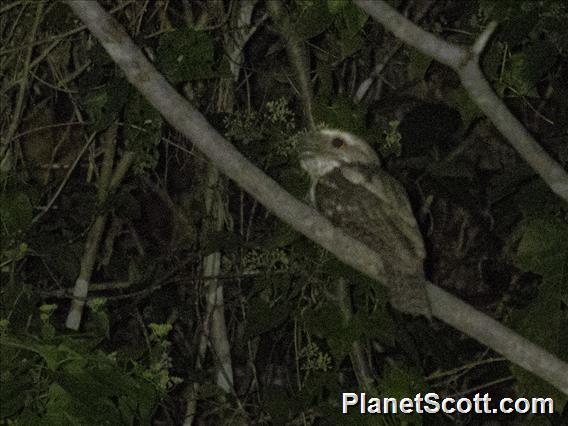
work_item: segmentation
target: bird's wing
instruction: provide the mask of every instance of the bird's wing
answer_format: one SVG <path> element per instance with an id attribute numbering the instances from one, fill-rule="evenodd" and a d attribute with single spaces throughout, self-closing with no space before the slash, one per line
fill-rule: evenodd
<path id="1" fill-rule="evenodd" d="M 353 168 L 348 174 L 337 169 L 319 179 L 315 189 L 316 206 L 332 223 L 380 254 L 387 265 L 392 265 L 393 273 L 417 276 L 423 276 L 423 263 L 425 253 L 423 241 L 404 189 L 396 180 L 385 173 L 377 174 L 360 179 L 354 175 Z"/>

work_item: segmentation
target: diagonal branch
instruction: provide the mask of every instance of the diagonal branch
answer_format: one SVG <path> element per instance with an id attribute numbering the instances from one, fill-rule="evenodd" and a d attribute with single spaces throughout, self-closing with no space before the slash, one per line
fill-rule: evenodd
<path id="1" fill-rule="evenodd" d="M 197 110 L 175 91 L 146 58 L 114 18 L 105 12 L 95 0 L 67 0 L 68 4 L 99 40 L 112 58 L 121 68 L 128 79 L 169 122 L 173 126 L 192 141 L 219 169 L 272 211 L 279 218 L 337 256 L 341 261 L 375 279 L 384 283 L 384 267 L 378 255 L 363 244 L 344 234 L 316 212 L 289 194 L 241 154 L 214 129 Z M 430 283 L 427 288 L 432 307 L 433 315 L 467 334 L 547 381 L 568 395 L 568 365 L 556 357 L 489 317 Z"/>
<path id="2" fill-rule="evenodd" d="M 357 5 L 402 41 L 451 68 L 458 74 L 464 87 L 468 92 L 471 98 L 493 123 L 496 127 L 525 161 L 535 170 L 554 192 L 561 198 L 568 202 L 568 173 L 553 159 L 546 152 L 535 140 L 516 117 L 510 112 L 502 101 L 494 92 L 485 78 L 479 65 L 479 57 L 492 32 L 495 28 L 495 24 L 491 23 L 471 48 L 462 47 L 445 41 L 420 28 L 400 14 L 385 2 L 381 0 L 374 1 L 354 0 Z"/>

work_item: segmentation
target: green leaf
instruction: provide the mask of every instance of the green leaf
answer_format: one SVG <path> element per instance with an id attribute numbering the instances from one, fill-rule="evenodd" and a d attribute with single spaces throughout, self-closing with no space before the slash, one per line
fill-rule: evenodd
<path id="1" fill-rule="evenodd" d="M 261 298 L 256 297 L 249 300 L 249 309 L 247 315 L 247 319 L 246 340 L 274 329 L 284 323 L 290 317 L 290 310 L 287 304 L 281 304 L 273 306 L 269 305 L 266 301 Z"/>
<path id="2" fill-rule="evenodd" d="M 344 0 L 327 0 L 327 8 L 330 13 L 334 15 L 340 14 L 349 3 Z"/>
<path id="3" fill-rule="evenodd" d="M 30 376 L 20 375 L 16 377 L 12 377 L 12 380 L 7 381 L 5 377 L 3 377 L 0 383 L 0 419 L 4 419 L 13 416 L 23 408 L 25 403 L 25 398 L 21 397 L 34 386 Z M 8 376 L 8 373 L 3 373 L 3 376 Z"/>
<path id="4" fill-rule="evenodd" d="M 536 11 L 519 14 L 518 11 L 520 9 L 514 7 L 511 11 L 514 15 L 507 21 L 503 25 L 501 30 L 498 35 L 499 39 L 504 41 L 513 47 L 523 42 L 528 36 L 538 22 L 539 16 L 538 12 Z"/>
<path id="5" fill-rule="evenodd" d="M 344 97 L 337 97 L 330 101 L 318 97 L 315 101 L 314 106 L 314 117 L 317 124 L 322 123 L 331 128 L 340 128 L 358 135 L 365 136 L 366 127 L 365 122 L 365 114 L 362 106 L 353 103 L 351 99 Z"/>
<path id="6" fill-rule="evenodd" d="M 500 202 L 506 204 L 505 208 L 509 215 L 517 215 L 519 211 L 529 210 L 534 207 L 534 201 L 540 199 L 544 194 L 552 192 L 541 179 L 534 179 L 534 171 L 525 164 L 519 162 L 518 166 L 512 165 L 507 167 L 508 173 L 495 175 L 489 181 L 487 188 L 487 196 L 489 204 L 493 205 Z M 494 157 L 499 158 L 498 153 L 492 153 Z M 506 159 L 504 157 L 501 163 L 505 163 Z"/>
<path id="7" fill-rule="evenodd" d="M 339 56 L 338 60 L 341 61 L 351 56 L 361 49 L 364 45 L 364 41 L 362 37 L 358 35 L 346 36 L 340 35 L 340 38 L 338 46 L 339 48 L 338 50 Z"/>
<path id="8" fill-rule="evenodd" d="M 427 387 L 420 373 L 413 369 L 402 365 L 400 366 L 395 365 L 385 369 L 379 382 L 380 393 L 385 396 L 398 399 L 406 398 L 410 395 L 414 395 L 420 391 L 424 395 L 427 391 Z M 422 424 L 421 419 L 419 414 L 400 414 L 396 416 L 407 422 L 415 424 Z"/>
<path id="9" fill-rule="evenodd" d="M 58 371 L 53 373 L 54 380 L 74 398 L 86 405 L 94 405 L 96 400 L 101 400 L 113 395 L 113 391 L 102 384 L 86 369 L 88 364 L 83 366 L 81 370 L 75 368 L 71 369 L 66 368 L 66 371 Z M 96 365 L 89 366 L 96 369 Z"/>
<path id="10" fill-rule="evenodd" d="M 81 424 L 80 414 L 82 410 L 82 406 L 75 401 L 71 395 L 57 383 L 52 383 L 49 387 L 46 404 L 45 413 L 37 424 L 55 425 L 59 424 L 64 425 L 76 425 Z M 65 412 L 64 416 L 60 415 Z"/>
<path id="11" fill-rule="evenodd" d="M 97 382 L 101 384 L 104 388 L 108 389 L 107 396 L 114 396 L 131 395 L 136 396 L 138 387 L 138 382 L 132 378 L 132 377 L 120 370 L 118 366 L 106 358 L 106 354 L 101 352 L 97 353 L 88 361 L 97 368 L 91 368 L 91 377 Z"/>
<path id="12" fill-rule="evenodd" d="M 392 347 L 395 344 L 397 328 L 391 316 L 387 312 L 384 306 L 380 306 L 369 315 L 366 315 L 361 312 L 357 313 L 354 320 L 359 324 L 359 329 L 362 330 L 362 334 L 372 339 L 376 339 L 383 343 Z M 386 293 L 384 299 L 386 302 Z"/>
<path id="13" fill-rule="evenodd" d="M 159 69 L 172 83 L 176 84 L 193 80 L 213 78 L 215 74 L 212 67 L 214 63 L 214 48 L 211 35 L 205 32 L 199 32 L 188 29 L 165 33 L 160 38 L 160 46 L 158 51 L 157 64 Z"/>
<path id="14" fill-rule="evenodd" d="M 360 33 L 368 19 L 368 14 L 358 7 L 352 2 L 343 2 L 347 4 L 343 7 L 342 12 L 343 21 L 350 37 L 352 37 Z"/>
<path id="15" fill-rule="evenodd" d="M 407 367 L 403 365 L 393 365 L 389 368 L 386 368 L 382 375 L 380 383 L 380 389 L 381 393 L 399 399 L 415 394 L 417 391 L 424 392 L 426 388 L 423 377 L 419 372 L 412 368 Z"/>
<path id="16" fill-rule="evenodd" d="M 130 88 L 128 82 L 123 78 L 113 78 L 110 82 L 101 88 L 87 94 L 85 98 L 85 107 L 90 119 L 90 131 L 95 132 L 101 131 L 109 127 L 113 122 L 117 120 L 119 114 L 126 102 Z"/>
<path id="17" fill-rule="evenodd" d="M 54 345 L 39 345 L 37 348 L 39 354 L 42 356 L 46 363 L 48 370 L 55 371 L 58 367 L 63 357 L 62 353 L 58 347 Z"/>
<path id="18" fill-rule="evenodd" d="M 529 77 L 534 77 L 529 70 L 531 68 L 530 64 L 531 58 L 524 52 L 519 52 L 512 55 L 506 65 L 505 71 L 503 73 L 501 82 L 515 91 L 516 94 L 524 96 L 538 96 L 534 87 L 536 82 L 530 79 Z"/>
<path id="19" fill-rule="evenodd" d="M 351 323 L 347 324 L 339 308 L 335 305 L 328 303 L 320 308 L 305 311 L 304 316 L 306 329 L 311 333 L 326 339 L 326 341 L 330 348 L 331 353 L 335 361 L 339 364 L 351 351 L 352 343 L 360 337 L 360 332 L 357 332 Z"/>
<path id="20" fill-rule="evenodd" d="M 424 80 L 425 74 L 429 67 L 432 62 L 432 58 L 424 54 L 416 49 L 409 49 L 408 53 L 409 59 L 408 68 L 409 78 L 414 79 L 420 80 L 420 81 Z"/>
<path id="21" fill-rule="evenodd" d="M 42 27 L 59 34 L 64 33 L 73 29 L 76 27 L 76 18 L 71 9 L 66 4 L 57 2 L 53 4 L 44 12 L 44 16 L 42 18 Z"/>
<path id="22" fill-rule="evenodd" d="M 293 399 L 291 399 L 286 391 L 283 387 L 272 385 L 265 389 L 263 401 L 264 403 L 264 408 L 274 421 L 274 425 L 285 425 L 290 415 L 291 404 L 293 403 Z"/>
<path id="23" fill-rule="evenodd" d="M 93 336 L 97 336 L 101 338 L 110 338 L 110 321 L 108 316 L 106 312 L 100 311 L 94 312 L 91 310 L 88 316 L 88 320 L 85 325 L 85 332 L 93 333 Z"/>
<path id="24" fill-rule="evenodd" d="M 15 192 L 13 193 L 7 192 L 0 195 L 0 224 L 2 231 L 3 238 L 12 237 L 17 233 L 24 232 L 31 226 L 33 215 L 33 210 L 31 202 L 26 194 L 22 192 Z"/>
<path id="25" fill-rule="evenodd" d="M 567 360 L 566 351 L 567 339 L 565 331 L 568 321 L 561 307 L 561 302 L 564 295 L 568 294 L 568 228 L 568 224 L 555 216 L 528 218 L 521 223 L 521 237 L 515 259 L 515 264 L 524 271 L 529 271 L 542 275 L 543 279 L 539 287 L 538 295 L 527 308 L 514 313 L 512 320 L 515 329 L 533 342 L 562 357 Z M 525 394 L 531 396 L 538 396 L 547 395 L 553 397 L 560 406 L 567 402 L 566 396 L 562 394 L 550 385 L 519 367 L 513 366 L 512 370 Z"/>
<path id="26" fill-rule="evenodd" d="M 315 0 L 315 1 L 301 5 L 296 17 L 294 24 L 294 30 L 300 40 L 308 40 L 322 33 L 329 28 L 333 21 L 334 16 L 331 14 L 327 3 L 321 0 Z"/>
<path id="27" fill-rule="evenodd" d="M 534 343 L 538 345 L 568 361 L 566 346 L 566 329 L 568 322 L 560 307 L 560 282 L 552 279 L 546 279 L 540 284 L 538 296 L 528 308 L 514 312 L 512 319 L 513 327 Z M 511 369 L 524 395 L 532 397 L 540 397 L 544 395 L 554 398 L 557 410 L 561 411 L 564 404 L 568 401 L 567 397 L 551 385 L 518 366 L 512 364 Z M 561 287 L 567 288 L 568 278 L 564 272 Z M 568 258 L 566 258 L 564 263 L 568 265 Z"/>
<path id="28" fill-rule="evenodd" d="M 148 169 L 154 169 L 158 162 L 159 158 L 158 144 L 161 142 L 161 131 L 163 120 L 158 111 L 138 92 L 132 92 L 125 109 L 125 122 L 127 123 L 124 128 L 125 143 L 127 150 L 136 153 L 136 162 L 134 167 L 136 172 L 140 173 Z"/>
<path id="29" fill-rule="evenodd" d="M 568 276 L 568 271 L 566 267 L 568 264 L 568 225 L 560 219 L 554 216 L 539 217 L 525 221 L 522 225 L 524 231 L 517 250 L 516 257 L 516 265 L 524 271 L 531 271 L 549 279 L 558 280 L 566 285 Z"/>
<path id="30" fill-rule="evenodd" d="M 482 112 L 472 100 L 467 92 L 462 86 L 456 89 L 451 91 L 448 98 L 448 104 L 453 107 L 459 112 L 464 128 L 468 128 L 472 121 L 477 118 L 483 116 Z"/>
<path id="31" fill-rule="evenodd" d="M 505 44 L 501 42 L 496 42 L 490 44 L 485 52 L 481 58 L 481 64 L 483 72 L 489 80 L 494 81 L 498 79 L 501 71 L 504 51 L 505 51 Z M 465 92 L 465 88 L 464 90 L 460 85 L 460 89 Z"/>
<path id="32" fill-rule="evenodd" d="M 352 55 L 364 46 L 364 41 L 361 35 L 361 30 L 367 20 L 368 16 L 359 8 L 352 3 L 345 3 L 341 11 L 340 18 L 335 20 L 335 25 L 337 37 L 332 40 L 334 53 L 336 55 L 336 60 L 340 61 Z"/>
<path id="33" fill-rule="evenodd" d="M 557 60 L 558 56 L 558 51 L 554 45 L 554 44 L 546 40 L 539 40 L 532 43 L 523 49 L 525 56 L 524 66 L 521 70 L 521 74 L 523 78 L 531 87 L 537 84 L 550 70 Z"/>

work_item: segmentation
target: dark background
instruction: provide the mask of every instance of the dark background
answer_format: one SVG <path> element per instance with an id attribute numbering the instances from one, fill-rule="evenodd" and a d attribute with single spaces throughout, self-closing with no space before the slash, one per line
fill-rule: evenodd
<path id="1" fill-rule="evenodd" d="M 278 220 L 232 182 L 222 179 L 209 186 L 210 165 L 190 143 L 170 128 L 126 81 L 121 72 L 63 2 L 11 1 L 0 7 L 2 42 L 0 50 L 2 158 L 0 171 L 1 265 L 1 419 L 26 424 L 181 424 L 193 383 L 199 383 L 196 424 L 400 424 L 481 424 L 490 419 L 505 424 L 566 425 L 566 396 L 441 322 L 407 318 L 387 305 L 384 288 L 353 271 Z M 568 361 L 568 228 L 566 208 L 475 107 L 451 70 L 402 44 L 348 1 L 296 1 L 283 5 L 307 53 L 316 125 L 346 129 L 365 138 L 381 155 L 387 169 L 403 183 L 409 194 L 428 249 L 426 274 L 434 282 Z M 286 54 L 285 43 L 262 1 L 116 1 L 102 2 L 173 85 L 238 149 L 298 198 L 304 198 L 309 185 L 297 162 L 298 134 L 305 129 L 294 72 Z M 500 23 L 482 58 L 483 71 L 495 91 L 551 156 L 564 166 L 568 163 L 568 8 L 563 1 L 432 1 L 391 1 L 398 10 L 426 30 L 454 43 L 470 45 L 492 19 Z M 403 397 L 429 392 L 455 397 L 487 393 L 493 397 L 554 397 L 557 413 L 549 416 L 473 416 L 340 417 L 339 392 L 359 389 L 347 354 L 355 338 L 367 343 L 377 376 L 375 396 Z M 213 353 L 200 360 L 198 346 L 207 324 L 203 259 L 214 251 L 223 254 L 218 278 L 224 283 L 226 324 L 235 377 L 235 391 L 228 395 L 215 386 Z M 107 218 L 91 278 L 89 300 L 79 333 L 66 330 L 65 321 L 90 229 L 101 214 Z M 102 200 L 99 194 L 105 139 L 112 138 L 115 166 L 128 151 L 136 157 L 123 181 Z M 338 278 L 348 278 L 353 285 L 354 316 L 347 325 L 329 295 Z M 214 226 L 204 204 L 211 192 L 222 208 L 223 229 Z M 362 100 L 355 95 L 377 66 L 381 67 Z M 246 6 L 254 8 L 249 20 L 238 20 Z"/>

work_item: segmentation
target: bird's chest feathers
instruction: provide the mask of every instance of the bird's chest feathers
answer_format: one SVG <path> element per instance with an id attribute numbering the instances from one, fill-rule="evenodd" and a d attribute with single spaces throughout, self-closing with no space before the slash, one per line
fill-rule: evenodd
<path id="1" fill-rule="evenodd" d="M 310 190 L 310 197 L 313 204 L 317 209 L 323 209 L 330 202 L 339 202 L 339 205 L 348 206 L 354 203 L 355 200 L 365 195 L 367 191 L 365 187 L 370 182 L 371 176 L 364 168 L 343 166 L 334 168 L 330 171 L 314 181 Z M 337 207 L 338 203 L 333 203 Z"/>
<path id="2" fill-rule="evenodd" d="M 312 180 L 317 181 L 321 177 L 331 172 L 335 169 L 339 168 L 340 164 L 339 160 L 333 160 L 328 158 L 322 157 L 315 156 L 307 158 L 301 160 L 302 167 L 308 172 Z"/>

